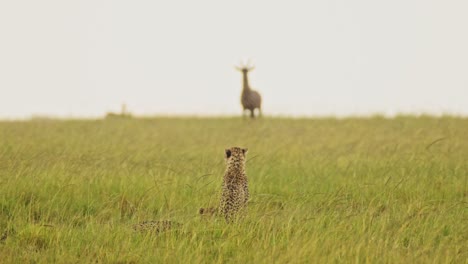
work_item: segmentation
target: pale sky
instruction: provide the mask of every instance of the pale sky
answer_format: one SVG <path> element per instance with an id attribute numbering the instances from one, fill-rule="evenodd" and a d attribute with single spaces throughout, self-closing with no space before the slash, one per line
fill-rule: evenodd
<path id="1" fill-rule="evenodd" d="M 35 115 L 49 115 L 63 117 L 98 117 L 109 111 L 118 111 L 124 101 L 131 112 L 137 115 L 185 114 L 192 115 L 227 115 L 240 114 L 241 74 L 233 69 L 241 58 L 253 58 L 256 68 L 250 75 L 250 85 L 262 94 L 265 114 L 289 116 L 357 115 L 406 113 L 455 114 L 468 116 L 468 0 L 402 0 L 382 1 L 376 0 L 238 1 L 164 1 L 40 0 L 2 0 L 0 4 L 0 118 L 23 118 Z"/>

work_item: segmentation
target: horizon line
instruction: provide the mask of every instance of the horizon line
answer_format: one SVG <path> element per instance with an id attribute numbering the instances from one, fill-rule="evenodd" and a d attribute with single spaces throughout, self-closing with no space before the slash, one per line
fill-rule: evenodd
<path id="1" fill-rule="evenodd" d="M 242 118 L 242 115 L 236 114 L 212 114 L 166 113 L 144 114 L 133 114 L 129 113 L 123 114 L 110 112 L 102 115 L 70 115 L 66 116 L 42 114 L 33 114 L 28 116 L 16 117 L 0 117 L 0 122 L 5 121 L 24 121 L 47 120 L 56 120 L 60 121 L 73 120 L 94 120 L 117 119 L 147 119 L 170 118 L 192 118 L 205 119 L 228 118 Z M 447 117 L 464 119 L 468 118 L 468 114 L 443 112 L 439 113 L 419 112 L 400 112 L 391 114 L 378 112 L 372 112 L 374 113 L 362 114 L 353 113 L 349 114 L 264 114 L 259 118 L 297 119 L 350 119 L 359 118 L 366 119 L 377 118 L 392 119 L 400 117 L 414 117 L 412 118 L 423 117 L 440 118 Z M 246 116 L 246 120 L 251 118 Z"/>

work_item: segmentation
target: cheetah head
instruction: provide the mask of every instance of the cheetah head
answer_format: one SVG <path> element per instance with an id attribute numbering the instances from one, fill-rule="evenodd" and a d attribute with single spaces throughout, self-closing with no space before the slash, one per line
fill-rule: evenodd
<path id="1" fill-rule="evenodd" d="M 228 149 L 225 149 L 225 158 L 228 163 L 230 162 L 228 161 L 240 161 L 244 162 L 245 160 L 246 154 L 248 150 L 247 148 L 233 147 L 232 147 Z"/>

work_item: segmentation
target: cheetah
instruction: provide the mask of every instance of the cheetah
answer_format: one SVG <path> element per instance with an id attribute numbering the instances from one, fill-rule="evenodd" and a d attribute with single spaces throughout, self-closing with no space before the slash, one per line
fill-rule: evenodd
<path id="1" fill-rule="evenodd" d="M 203 217 L 222 215 L 228 223 L 233 220 L 233 218 L 237 216 L 239 212 L 246 208 L 249 197 L 248 182 L 245 170 L 245 159 L 248 149 L 245 149 L 237 147 L 233 147 L 225 150 L 226 167 L 222 187 L 221 197 L 219 207 L 199 208 L 199 214 Z"/>
<path id="2" fill-rule="evenodd" d="M 248 149 L 236 147 L 233 147 L 225 150 L 226 168 L 223 180 L 221 197 L 219 207 L 201 208 L 200 207 L 199 214 L 205 216 L 221 214 L 227 222 L 232 222 L 239 212 L 245 210 L 249 199 L 249 194 L 247 176 L 245 170 L 245 159 Z M 179 228 L 183 225 L 179 223 L 165 220 L 161 221 L 145 221 L 135 225 L 133 225 L 133 230 L 141 232 L 152 232 L 157 234 L 163 232 L 173 229 Z"/>
<path id="3" fill-rule="evenodd" d="M 224 217 L 227 222 L 231 222 L 233 218 L 237 216 L 239 212 L 246 208 L 249 197 L 248 182 L 245 170 L 245 159 L 248 148 L 233 147 L 225 150 L 226 168 L 223 180 L 222 191 L 219 208 L 219 213 Z"/>

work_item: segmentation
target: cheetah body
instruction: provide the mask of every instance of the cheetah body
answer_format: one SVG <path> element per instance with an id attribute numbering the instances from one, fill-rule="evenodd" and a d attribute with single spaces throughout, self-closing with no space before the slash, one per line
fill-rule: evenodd
<path id="1" fill-rule="evenodd" d="M 232 220 L 239 215 L 239 213 L 246 208 L 249 197 L 248 182 L 245 170 L 245 157 L 247 150 L 237 147 L 226 149 L 226 159 L 227 167 L 224 175 L 222 187 L 222 192 L 220 201 L 219 212 L 228 222 Z"/>

